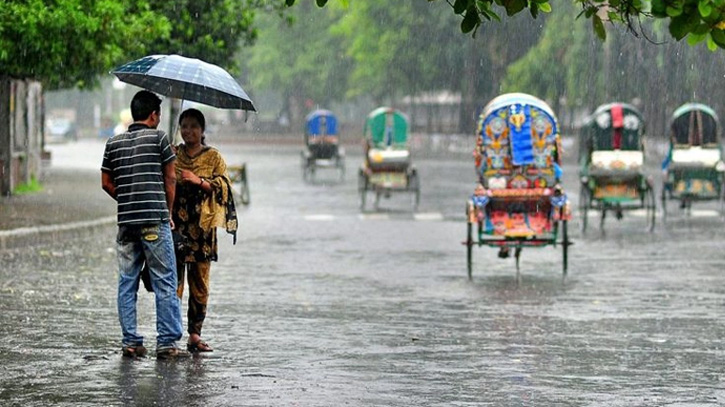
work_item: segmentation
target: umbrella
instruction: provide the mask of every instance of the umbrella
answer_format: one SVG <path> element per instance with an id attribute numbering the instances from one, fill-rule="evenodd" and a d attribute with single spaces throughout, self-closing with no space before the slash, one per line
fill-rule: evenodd
<path id="1" fill-rule="evenodd" d="M 122 81 L 168 97 L 197 102 L 219 108 L 232 109 L 238 109 L 256 111 L 250 98 L 237 82 L 227 71 L 220 67 L 200 60 L 176 55 L 151 55 L 122 65 L 111 72 Z"/>

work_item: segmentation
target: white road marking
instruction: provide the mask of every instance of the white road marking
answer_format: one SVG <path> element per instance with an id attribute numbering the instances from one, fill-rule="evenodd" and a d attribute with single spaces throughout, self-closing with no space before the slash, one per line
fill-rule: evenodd
<path id="1" fill-rule="evenodd" d="M 364 220 L 387 220 L 390 218 L 388 214 L 376 213 L 371 213 L 369 214 L 360 214 L 358 215 L 359 219 Z"/>
<path id="2" fill-rule="evenodd" d="M 440 221 L 444 219 L 442 214 L 438 212 L 431 212 L 429 213 L 415 213 L 414 215 L 414 219 L 420 221 Z"/>
<path id="3" fill-rule="evenodd" d="M 326 214 L 316 214 L 314 215 L 305 215 L 304 219 L 310 221 L 331 221 L 335 220 L 335 216 L 334 215 Z"/>

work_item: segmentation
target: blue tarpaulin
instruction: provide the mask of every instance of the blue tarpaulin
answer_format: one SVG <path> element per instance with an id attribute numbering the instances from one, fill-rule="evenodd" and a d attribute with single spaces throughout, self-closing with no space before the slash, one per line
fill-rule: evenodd
<path id="1" fill-rule="evenodd" d="M 307 115 L 307 132 L 310 136 L 323 135 L 337 135 L 337 119 L 330 111 L 324 110 L 317 110 Z"/>

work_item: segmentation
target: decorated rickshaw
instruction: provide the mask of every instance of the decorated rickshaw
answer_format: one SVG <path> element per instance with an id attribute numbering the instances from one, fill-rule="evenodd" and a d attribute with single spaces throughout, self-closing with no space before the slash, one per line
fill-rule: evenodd
<path id="1" fill-rule="evenodd" d="M 344 149 L 339 145 L 338 122 L 337 118 L 330 110 L 319 109 L 310 113 L 306 118 L 304 141 L 305 141 L 305 148 L 301 154 L 301 164 L 303 175 L 303 179 L 307 181 L 314 181 L 317 173 L 318 169 L 334 169 L 338 171 L 340 180 L 344 179 L 345 172 L 344 153 Z"/>
<path id="2" fill-rule="evenodd" d="M 589 210 L 600 211 L 600 227 L 603 231 L 604 222 L 608 212 L 613 213 L 617 219 L 622 219 L 624 211 L 645 209 L 647 228 L 652 232 L 655 222 L 656 201 L 653 180 L 644 174 L 645 157 L 643 140 L 645 125 L 642 115 L 634 106 L 624 103 L 609 103 L 598 107 L 588 118 L 581 129 L 579 150 L 580 170 L 580 182 L 579 210 L 582 232 L 587 230 Z"/>
<path id="3" fill-rule="evenodd" d="M 722 151 L 718 116 L 712 108 L 700 103 L 687 103 L 676 109 L 672 116 L 670 126 L 670 148 L 662 166 L 663 172 L 662 205 L 663 215 L 666 219 L 670 210 L 667 201 L 679 201 L 679 207 L 688 215 L 691 211 L 692 201 L 718 201 L 718 210 L 722 216 L 725 202 L 725 191 L 723 187 L 725 168 Z"/>
<path id="4" fill-rule="evenodd" d="M 398 110 L 387 107 L 381 107 L 372 111 L 368 116 L 364 127 L 365 141 L 365 154 L 364 161 L 358 173 L 358 187 L 360 195 L 360 210 L 365 210 L 368 193 L 374 193 L 374 208 L 378 210 L 381 197 L 389 198 L 393 193 L 402 192 L 410 193 L 413 211 L 417 209 L 420 197 L 420 183 L 417 172 L 411 161 L 411 153 L 409 149 L 409 127 L 407 117 Z"/>
<path id="5" fill-rule="evenodd" d="M 567 228 L 567 223 L 571 216 L 568 199 L 559 183 L 562 173 L 560 165 L 561 151 L 557 120 L 553 111 L 545 102 L 531 95 L 520 93 L 511 93 L 496 97 L 485 106 L 479 118 L 476 135 L 477 139 L 474 154 L 478 183 L 466 206 L 467 218 L 467 262 L 469 279 L 473 271 L 473 246 L 487 246 L 499 249 L 499 257 L 507 258 L 512 250 L 516 261 L 517 281 L 520 281 L 519 262 L 522 249 L 530 247 L 560 246 L 562 251 L 563 275 L 567 274 L 569 242 Z"/>

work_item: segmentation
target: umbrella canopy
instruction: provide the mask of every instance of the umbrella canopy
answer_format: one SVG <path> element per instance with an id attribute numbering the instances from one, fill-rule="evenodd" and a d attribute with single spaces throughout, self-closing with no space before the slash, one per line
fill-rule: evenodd
<path id="1" fill-rule="evenodd" d="M 152 55 L 124 64 L 111 72 L 122 81 L 168 97 L 197 102 L 219 108 L 256 111 L 250 98 L 237 82 L 227 71 L 220 67 L 200 60 L 176 55 Z"/>

